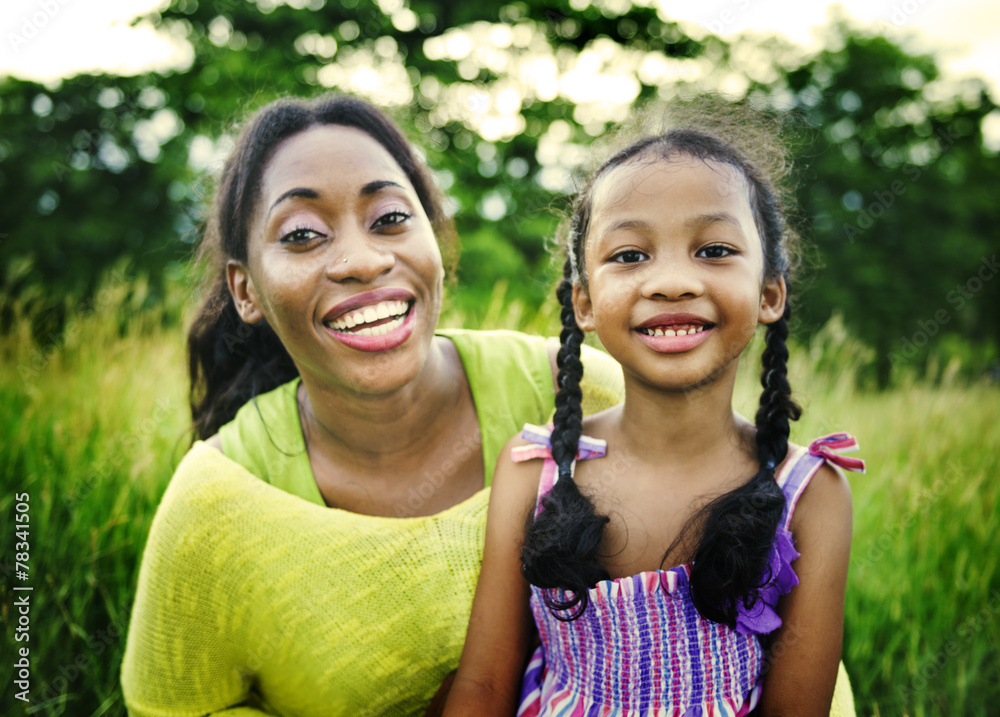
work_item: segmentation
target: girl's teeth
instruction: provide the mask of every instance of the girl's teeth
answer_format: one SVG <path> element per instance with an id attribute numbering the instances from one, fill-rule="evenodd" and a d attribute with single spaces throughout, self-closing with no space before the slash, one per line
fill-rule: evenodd
<path id="1" fill-rule="evenodd" d="M 661 327 L 650 328 L 646 330 L 647 335 L 658 337 L 666 336 L 668 337 L 692 335 L 693 334 L 702 332 L 705 327 L 701 325 L 697 326 L 693 326 L 685 329 L 665 329 Z"/>

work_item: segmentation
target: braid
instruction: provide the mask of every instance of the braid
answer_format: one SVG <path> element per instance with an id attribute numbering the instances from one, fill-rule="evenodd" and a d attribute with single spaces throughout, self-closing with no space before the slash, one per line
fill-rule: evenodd
<path id="1" fill-rule="evenodd" d="M 762 355 L 761 383 L 763 390 L 755 420 L 757 428 L 757 448 L 759 460 L 762 466 L 768 464 L 775 467 L 783 461 L 786 453 L 789 434 L 789 422 L 800 418 L 801 408 L 793 401 L 787 375 L 788 350 L 786 343 L 789 331 L 790 308 L 787 302 L 783 314 L 778 321 L 768 326 L 765 337 L 765 349 Z"/>
<path id="2" fill-rule="evenodd" d="M 773 540 L 785 508 L 784 494 L 775 480 L 775 469 L 784 459 L 787 452 L 790 421 L 799 419 L 801 410 L 791 397 L 791 391 L 787 378 L 787 339 L 790 310 L 787 303 L 782 318 L 767 327 L 761 381 L 763 389 L 756 417 L 756 441 L 760 469 L 747 483 L 710 503 L 700 514 L 706 516 L 704 533 L 697 549 L 690 578 L 693 601 L 701 614 L 711 620 L 735 627 L 739 603 L 749 610 L 759 599 L 759 591 L 776 577 L 770 574 L 769 562 Z"/>
<path id="3" fill-rule="evenodd" d="M 572 596 L 563 601 L 546 598 L 546 604 L 554 613 L 574 609 L 572 614 L 566 617 L 556 615 L 559 619 L 572 620 L 580 616 L 588 605 L 587 590 L 601 580 L 607 579 L 610 575 L 596 562 L 604 527 L 609 521 L 609 517 L 597 514 L 592 501 L 581 493 L 572 476 L 572 464 L 576 457 L 582 426 L 582 416 L 580 383 L 583 372 L 580 352 L 584 334 L 576 323 L 572 299 L 573 261 L 568 257 L 564 269 L 564 277 L 557 291 L 562 310 L 561 346 L 557 358 L 559 388 L 556 397 L 556 408 L 551 442 L 553 458 L 558 465 L 559 479 L 548 495 L 542 501 L 542 513 L 527 527 L 522 552 L 523 575 L 528 582 L 541 588 L 562 588 L 571 592 Z"/>
<path id="4" fill-rule="evenodd" d="M 571 478 L 571 464 L 575 459 L 582 428 L 582 393 L 580 386 L 583 370 L 580 354 L 584 334 L 576 323 L 572 300 L 572 282 L 565 276 L 557 291 L 557 297 L 561 306 L 562 330 L 560 336 L 561 344 L 557 356 L 558 380 L 559 388 L 555 400 L 554 428 L 552 438 L 552 455 L 558 466 L 560 479 Z"/>

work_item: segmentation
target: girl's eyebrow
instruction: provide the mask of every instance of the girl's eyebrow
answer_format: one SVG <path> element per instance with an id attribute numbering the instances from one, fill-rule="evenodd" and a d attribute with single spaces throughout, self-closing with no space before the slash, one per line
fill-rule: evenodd
<path id="1" fill-rule="evenodd" d="M 614 233 L 618 231 L 625 231 L 648 232 L 652 230 L 651 225 L 646 221 L 639 219 L 626 219 L 615 222 L 602 233 L 606 235 Z"/>
<path id="2" fill-rule="evenodd" d="M 684 223 L 685 229 L 692 230 L 702 228 L 721 223 L 730 225 L 736 229 L 742 231 L 742 227 L 736 216 L 724 211 L 697 215 L 688 219 Z M 649 223 L 641 219 L 624 219 L 614 223 L 603 232 L 604 235 L 609 235 L 619 231 L 649 232 L 653 229 Z"/>
<path id="3" fill-rule="evenodd" d="M 712 213 L 697 215 L 685 221 L 684 226 L 688 229 L 694 229 L 707 227 L 719 223 L 728 224 L 732 226 L 736 229 L 742 231 L 742 227 L 736 217 L 729 213 L 724 211 Z"/>

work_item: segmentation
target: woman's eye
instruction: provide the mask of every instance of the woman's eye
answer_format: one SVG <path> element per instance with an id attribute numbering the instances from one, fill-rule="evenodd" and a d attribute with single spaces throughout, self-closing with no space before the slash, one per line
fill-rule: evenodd
<path id="1" fill-rule="evenodd" d="M 627 250 L 617 254 L 612 257 L 612 260 L 619 263 L 636 263 L 641 261 L 647 257 L 644 253 L 637 250 Z"/>
<path id="2" fill-rule="evenodd" d="M 719 245 L 714 245 L 703 248 L 699 251 L 699 255 L 705 258 L 713 259 L 722 258 L 735 253 L 733 250 L 725 246 Z"/>
<path id="3" fill-rule="evenodd" d="M 411 216 L 411 214 L 400 210 L 393 210 L 379 216 L 372 226 L 372 229 L 382 229 L 386 228 L 397 227 L 405 223 Z"/>
<path id="4" fill-rule="evenodd" d="M 320 232 L 306 227 L 301 227 L 295 229 L 281 237 L 280 242 L 284 244 L 305 244 L 317 237 L 323 236 Z"/>

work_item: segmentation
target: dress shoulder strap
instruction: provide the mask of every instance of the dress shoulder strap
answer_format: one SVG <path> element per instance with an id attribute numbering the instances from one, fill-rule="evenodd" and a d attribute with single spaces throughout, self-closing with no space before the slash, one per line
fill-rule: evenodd
<path id="1" fill-rule="evenodd" d="M 551 490 L 558 479 L 558 467 L 551 454 L 551 438 L 552 426 L 540 426 L 532 424 L 525 424 L 521 436 L 524 440 L 531 441 L 529 445 L 515 447 L 511 451 L 511 460 L 519 462 L 543 457 L 544 461 L 536 501 L 535 518 L 541 511 L 541 501 Z M 575 469 L 576 461 L 602 457 L 606 455 L 607 447 L 606 441 L 581 435 L 578 445 L 578 451 L 575 459 L 571 465 L 571 474 Z"/>
<path id="2" fill-rule="evenodd" d="M 824 436 L 815 440 L 807 447 L 800 447 L 791 452 L 775 477 L 785 496 L 786 503 L 782 524 L 786 529 L 790 529 L 791 519 L 797 502 L 813 477 L 824 463 L 829 463 L 835 467 L 865 474 L 866 467 L 863 460 L 840 455 L 839 452 L 850 452 L 858 450 L 858 443 L 855 437 L 847 433 L 842 432 Z"/>

